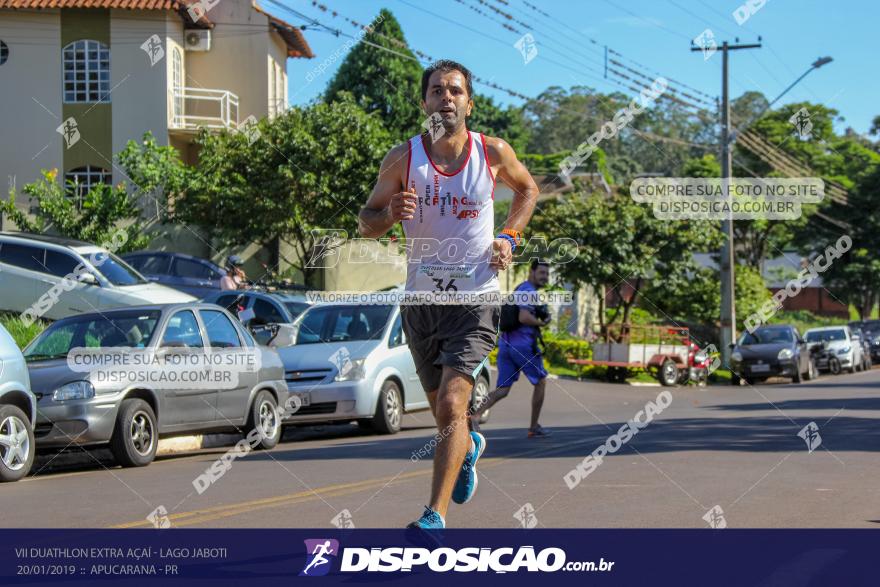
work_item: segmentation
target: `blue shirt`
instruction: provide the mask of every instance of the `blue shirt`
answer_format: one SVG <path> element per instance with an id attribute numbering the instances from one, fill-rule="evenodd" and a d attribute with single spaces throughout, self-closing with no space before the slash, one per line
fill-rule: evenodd
<path id="1" fill-rule="evenodd" d="M 518 328 L 512 331 L 502 333 L 500 339 L 501 343 L 519 347 L 531 349 L 535 347 L 540 327 L 521 324 Z M 530 281 L 525 281 L 515 288 L 514 292 L 535 292 L 539 290 Z M 524 309 L 535 316 L 536 310 L 535 305 L 518 305 L 518 308 Z"/>

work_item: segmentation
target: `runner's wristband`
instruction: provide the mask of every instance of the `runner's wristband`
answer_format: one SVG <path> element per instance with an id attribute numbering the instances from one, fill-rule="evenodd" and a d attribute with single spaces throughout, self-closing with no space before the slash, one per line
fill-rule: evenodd
<path id="1" fill-rule="evenodd" d="M 501 238 L 505 239 L 509 241 L 511 245 L 511 252 L 515 251 L 517 245 L 516 241 L 512 236 L 507 234 L 501 233 L 496 236 L 496 238 Z"/>

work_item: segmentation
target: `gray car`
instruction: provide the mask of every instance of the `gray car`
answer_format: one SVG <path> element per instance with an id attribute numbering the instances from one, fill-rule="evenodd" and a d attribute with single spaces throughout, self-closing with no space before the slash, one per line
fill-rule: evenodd
<path id="1" fill-rule="evenodd" d="M 295 345 L 277 348 L 284 364 L 288 388 L 299 407 L 285 422 L 290 423 L 306 423 L 332 421 L 357 421 L 362 427 L 386 434 L 399 432 L 403 414 L 430 409 L 402 328 L 399 307 L 394 305 L 366 305 L 320 304 L 307 309 L 294 324 L 296 331 Z M 482 403 L 490 390 L 489 369 L 484 365 L 477 376 L 472 394 L 472 405 Z M 481 419 L 484 423 L 489 416 L 488 410 Z"/>
<path id="2" fill-rule="evenodd" d="M 33 426 L 36 415 L 36 400 L 30 389 L 28 371 L 22 354 L 11 335 L 0 324 L 0 482 L 16 481 L 27 475 L 34 461 L 35 449 Z"/>
<path id="3" fill-rule="evenodd" d="M 194 433 L 258 430 L 261 448 L 273 448 L 280 438 L 282 413 L 277 407 L 286 405 L 288 394 L 280 358 L 274 350 L 257 345 L 251 335 L 226 311 L 212 304 L 191 303 L 134 307 L 67 318 L 54 323 L 23 350 L 38 408 L 35 432 L 37 447 L 50 449 L 107 444 L 122 466 L 145 466 L 155 457 L 159 438 Z M 98 359 L 89 354 L 94 350 L 116 360 L 124 363 L 92 367 Z M 244 365 L 240 357 L 253 357 L 252 365 Z"/>

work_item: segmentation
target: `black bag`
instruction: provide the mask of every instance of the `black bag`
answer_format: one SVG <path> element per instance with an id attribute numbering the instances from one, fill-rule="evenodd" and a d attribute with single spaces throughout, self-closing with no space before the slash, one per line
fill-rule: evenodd
<path id="1" fill-rule="evenodd" d="M 500 324 L 500 332 L 510 332 L 518 329 L 521 325 L 519 318 L 519 306 L 512 303 L 508 299 L 508 303 L 503 304 L 501 309 Z"/>

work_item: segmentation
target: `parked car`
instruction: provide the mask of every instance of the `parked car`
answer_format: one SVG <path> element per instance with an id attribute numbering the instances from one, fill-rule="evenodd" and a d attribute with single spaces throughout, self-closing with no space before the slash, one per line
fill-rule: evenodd
<path id="1" fill-rule="evenodd" d="M 734 346 L 731 355 L 732 383 L 738 386 L 743 379 L 750 385 L 763 381 L 770 377 L 779 377 L 790 378 L 793 383 L 799 383 L 803 380 L 812 380 L 816 374 L 807 345 L 794 326 L 788 325 L 767 325 L 757 328 L 753 333 L 745 332 Z"/>
<path id="2" fill-rule="evenodd" d="M 61 448 L 71 445 L 108 445 L 121 466 L 145 466 L 153 460 L 160 437 L 199 433 L 260 429 L 261 435 L 260 448 L 273 448 L 280 438 L 281 423 L 275 408 L 286 403 L 288 395 L 281 359 L 274 350 L 259 346 L 237 320 L 215 305 L 192 303 L 147 306 L 84 314 L 54 322 L 24 350 L 38 409 L 35 435 L 38 448 Z M 136 350 L 149 349 L 158 357 L 209 351 L 216 357 L 231 358 L 248 350 L 260 355 L 259 369 L 239 369 L 232 384 L 225 385 L 154 383 L 147 378 L 131 383 L 102 375 L 99 371 L 84 372 L 74 369 L 67 357 L 72 350 L 81 347 Z"/>
<path id="3" fill-rule="evenodd" d="M 852 335 L 853 341 L 859 343 L 861 360 L 859 364 L 862 371 L 869 370 L 872 368 L 873 364 L 871 353 L 871 338 L 860 328 L 854 328 L 850 327 Z"/>
<path id="4" fill-rule="evenodd" d="M 294 342 L 293 331 L 289 330 L 289 338 L 282 336 L 272 341 L 273 329 L 264 327 L 272 325 L 290 325 L 307 309 L 312 305 L 305 296 L 299 293 L 280 291 L 241 290 L 233 291 L 216 292 L 205 297 L 203 301 L 207 303 L 213 303 L 225 308 L 234 315 L 238 315 L 244 325 L 249 328 L 254 336 L 260 344 L 268 344 L 271 339 L 273 345 L 282 346 Z"/>
<path id="5" fill-rule="evenodd" d="M 4 327 L 0 324 L 0 482 L 16 481 L 26 476 L 30 470 L 34 461 L 35 449 L 33 426 L 36 416 L 36 400 L 30 389 L 28 370 L 21 352 L 12 337 Z"/>
<path id="6" fill-rule="evenodd" d="M 866 339 L 870 348 L 870 357 L 873 362 L 880 362 L 880 320 L 869 320 L 853 322 L 849 323 L 850 328 L 859 328 L 862 332 Z"/>
<path id="7" fill-rule="evenodd" d="M 96 245 L 70 239 L 24 233 L 1 232 L 0 240 L 0 309 L 18 313 L 31 310 L 35 316 L 54 320 L 77 314 L 151 303 L 170 303 L 194 301 L 193 297 L 162 285 L 150 282 L 116 255 Z"/>
<path id="8" fill-rule="evenodd" d="M 226 270 L 208 260 L 186 254 L 156 251 L 139 251 L 120 256 L 149 280 L 179 290 L 196 297 L 201 298 L 215 292 L 220 291 L 220 279 L 226 275 Z"/>
<path id="9" fill-rule="evenodd" d="M 417 374 L 413 358 L 407 345 L 398 305 L 382 305 L 318 304 L 308 309 L 295 321 L 296 344 L 278 349 L 285 367 L 285 376 L 291 395 L 299 399 L 302 406 L 284 422 L 296 424 L 335 421 L 357 421 L 361 427 L 386 434 L 399 432 L 403 414 L 430 409 L 428 401 Z M 472 405 L 482 403 L 490 391 L 490 375 L 485 363 L 478 373 L 471 398 Z M 490 415 L 488 410 L 480 420 L 485 423 Z"/>
<path id="10" fill-rule="evenodd" d="M 832 326 L 806 330 L 805 337 L 808 343 L 817 343 L 826 342 L 828 351 L 833 353 L 838 357 L 842 370 L 847 370 L 851 373 L 862 369 L 862 345 L 859 339 L 854 340 L 849 326 Z"/>

